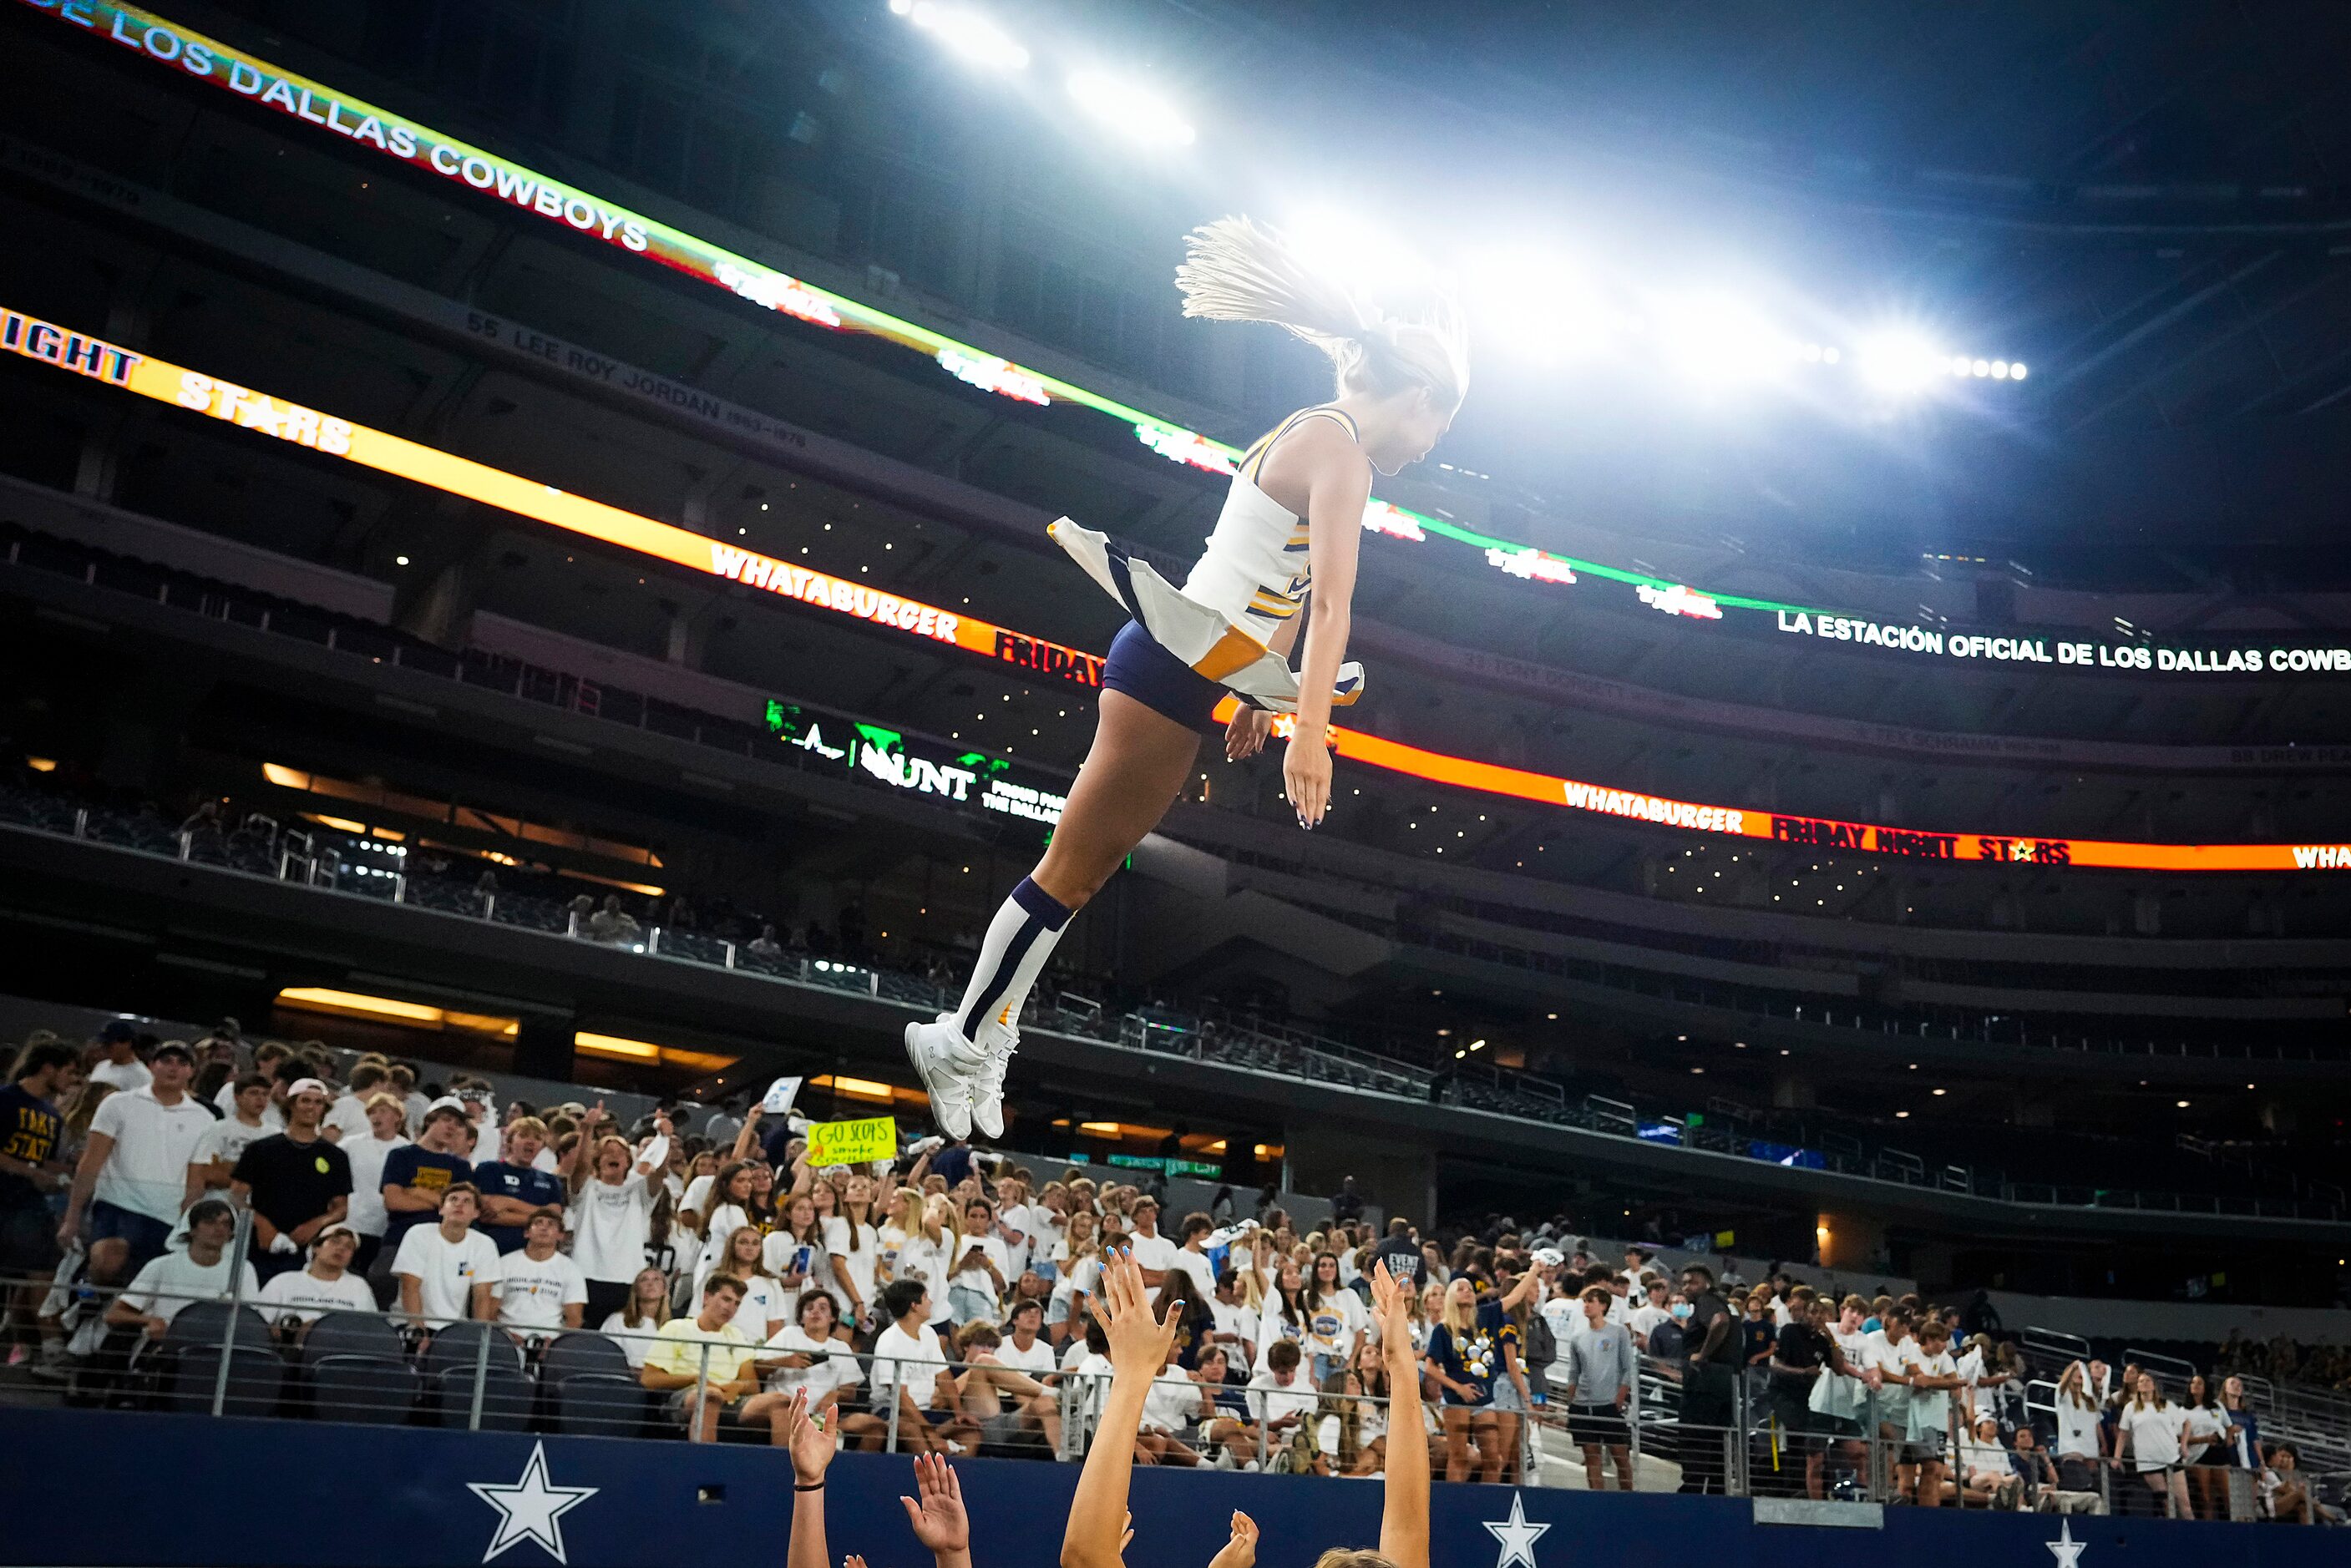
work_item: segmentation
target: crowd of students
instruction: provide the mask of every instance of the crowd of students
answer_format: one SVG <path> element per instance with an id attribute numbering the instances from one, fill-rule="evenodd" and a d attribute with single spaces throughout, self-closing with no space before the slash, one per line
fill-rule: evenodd
<path id="1" fill-rule="evenodd" d="M 600 1104 L 500 1105 L 491 1084 L 462 1075 L 428 1090 L 410 1065 L 362 1055 L 340 1082 L 323 1046 L 245 1042 L 232 1021 L 199 1042 L 145 1044 L 117 1024 L 83 1048 L 37 1037 L 16 1054 L 0 1116 L 15 1133 L 0 1160 L 0 1264 L 16 1279 L 12 1357 L 47 1372 L 97 1355 L 106 1336 L 160 1338 L 186 1300 L 225 1295 L 253 1303 L 290 1339 L 330 1310 L 386 1310 L 421 1337 L 462 1319 L 497 1322 L 527 1346 L 582 1328 L 608 1334 L 670 1418 L 704 1440 L 735 1428 L 789 1447 L 794 1408 L 847 1442 L 929 1454 L 1079 1451 L 1068 1422 L 1100 1423 L 1114 1366 L 1102 1311 L 1104 1267 L 1131 1258 L 1150 1306 L 1173 1326 L 1126 1451 L 1133 1462 L 1369 1476 L 1392 1469 L 1405 1393 L 1435 1471 L 1451 1480 L 1523 1480 L 1538 1423 L 1562 1429 L 1592 1487 L 1632 1488 L 1643 1366 L 1675 1392 L 1673 1452 L 1685 1490 L 1721 1490 L 1739 1385 L 1777 1455 L 1800 1456 L 1803 1490 L 1825 1497 L 1881 1443 L 1899 1499 L 2073 1508 L 2099 1494 L 2098 1466 L 2179 1514 L 2223 1512 L 2227 1468 L 2248 1469 L 2280 1518 L 2320 1515 L 2290 1445 L 2267 1445 L 2233 1376 L 2166 1392 L 2152 1376 L 2088 1361 L 2065 1372 L 2053 1411 L 2030 1417 L 2015 1348 L 1911 1297 L 1829 1300 L 1782 1274 L 1747 1289 L 1697 1264 L 1668 1276 L 1640 1246 L 1604 1262 L 1566 1238 L 1490 1226 L 1441 1244 L 1398 1219 L 1375 1231 L 1349 1190 L 1322 1227 L 1299 1225 L 1267 1198 L 1170 1219 L 1150 1189 L 1038 1172 L 931 1137 L 868 1166 L 816 1168 L 789 1119 L 696 1108 L 697 1132 L 661 1109 L 625 1127 Z M 1374 1307 L 1380 1277 L 1396 1285 L 1402 1345 Z M 84 1283 L 112 1299 L 77 1317 Z"/>

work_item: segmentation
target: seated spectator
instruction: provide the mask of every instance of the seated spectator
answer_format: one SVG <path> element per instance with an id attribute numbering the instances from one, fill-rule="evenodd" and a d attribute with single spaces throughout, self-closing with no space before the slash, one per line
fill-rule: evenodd
<path id="1" fill-rule="evenodd" d="M 412 1226 L 404 1236 L 391 1269 L 398 1282 L 400 1306 L 414 1325 L 432 1331 L 444 1326 L 453 1320 L 489 1319 L 498 1258 L 496 1248 L 473 1227 L 480 1202 L 476 1188 L 460 1181 L 441 1192 L 437 1224 Z"/>
<path id="2" fill-rule="evenodd" d="M 757 1344 L 764 1344 L 789 1322 L 789 1292 L 765 1265 L 765 1238 L 756 1224 L 748 1223 L 732 1229 L 717 1255 L 707 1272 L 728 1274 L 737 1280 L 744 1295 L 736 1317 L 738 1327 Z"/>
<path id="3" fill-rule="evenodd" d="M 918 1279 L 902 1278 L 883 1288 L 880 1303 L 890 1323 L 876 1337 L 872 1352 L 870 1381 L 873 1407 L 866 1413 L 844 1417 L 842 1432 L 876 1450 L 888 1445 L 892 1406 L 896 1407 L 897 1445 L 916 1453 L 946 1452 L 950 1444 L 961 1443 L 967 1449 L 978 1441 L 978 1430 L 959 1411 L 960 1390 L 939 1335 L 932 1327 L 933 1305 L 927 1286 Z"/>
<path id="4" fill-rule="evenodd" d="M 1325 1383 L 1322 1417 L 1317 1424 L 1317 1473 L 1353 1476 L 1373 1476 L 1384 1471 L 1386 1441 L 1388 1386 L 1384 1351 L 1367 1338 L 1357 1344 L 1352 1366 Z"/>
<path id="5" fill-rule="evenodd" d="M 622 909 L 617 894 L 606 894 L 601 905 L 585 921 L 585 934 L 592 940 L 621 945 L 633 944 L 639 940 L 640 927 L 636 919 Z M 580 902 L 586 901 L 584 894 Z"/>
<path id="6" fill-rule="evenodd" d="M 2043 1512 L 2074 1511 L 2063 1501 L 2058 1475 L 2047 1451 L 2041 1447 L 2037 1429 L 2029 1424 L 2018 1427 L 2009 1456 L 2010 1466 L 2022 1487 L 2020 1507 Z"/>
<path id="7" fill-rule="evenodd" d="M 574 1261 L 559 1250 L 563 1234 L 563 1211 L 552 1207 L 535 1211 L 526 1224 L 524 1246 L 518 1251 L 500 1255 L 488 1278 L 497 1306 L 496 1321 L 518 1340 L 528 1343 L 582 1326 L 587 1297 L 586 1278 Z"/>
<path id="8" fill-rule="evenodd" d="M 815 1417 L 852 1400 L 863 1375 L 851 1345 L 840 1336 L 835 1299 L 827 1292 L 811 1289 L 798 1298 L 796 1321 L 784 1326 L 767 1344 L 755 1366 L 766 1376 L 768 1392 L 804 1397 L 806 1412 Z"/>
<path id="9" fill-rule="evenodd" d="M 2344 1522 L 2344 1511 L 2318 1501 L 2308 1480 L 2299 1469 L 2299 1451 L 2294 1444 L 2283 1442 L 2271 1446 L 2260 1485 L 2264 1505 L 2272 1521 L 2294 1523 Z"/>
<path id="10" fill-rule="evenodd" d="M 1303 1370 L 1303 1356 L 1296 1341 L 1279 1338 L 1264 1352 L 1265 1368 L 1248 1384 L 1249 1406 L 1269 1461 L 1275 1452 L 1291 1443 L 1318 1411 L 1319 1395 Z"/>
<path id="11" fill-rule="evenodd" d="M 264 1283 L 257 1298 L 263 1312 L 287 1341 L 298 1343 L 317 1319 L 331 1311 L 376 1312 L 373 1293 L 352 1268 L 360 1238 L 350 1225 L 338 1220 L 324 1227 L 312 1243 L 306 1267 L 277 1273 Z"/>
<path id="12" fill-rule="evenodd" d="M 651 1342 L 663 1325 L 670 1320 L 671 1282 L 660 1269 L 649 1266 L 639 1271 L 631 1283 L 629 1297 L 621 1309 L 605 1317 L 600 1328 L 619 1344 L 632 1370 L 642 1371 Z"/>
<path id="13" fill-rule="evenodd" d="M 660 1327 L 639 1375 L 644 1388 L 669 1396 L 664 1404 L 670 1417 L 686 1428 L 691 1442 L 715 1442 L 721 1421 L 731 1417 L 737 1425 L 767 1425 L 773 1441 L 780 1446 L 785 1435 L 770 1416 L 789 1404 L 789 1397 L 760 1397 L 758 1374 L 753 1370 L 754 1344 L 733 1322 L 744 1296 L 741 1282 L 719 1272 L 705 1282 L 698 1316 L 674 1318 Z"/>
<path id="14" fill-rule="evenodd" d="M 2021 1507 L 2023 1481 L 2001 1437 L 1997 1417 L 1988 1412 L 1975 1418 L 1972 1430 L 1960 1436 L 1956 1469 L 1960 1490 L 1958 1501 L 1963 1506 L 1972 1502 L 2012 1511 Z"/>
<path id="15" fill-rule="evenodd" d="M 537 1162 L 548 1141 L 547 1124 L 530 1115 L 512 1120 L 505 1130 L 505 1151 L 502 1158 L 479 1162 L 473 1168 L 473 1181 L 482 1194 L 483 1211 L 479 1228 L 503 1255 L 521 1249 L 524 1228 L 534 1212 L 547 1207 L 560 1208 L 566 1196 L 563 1183 L 552 1171 L 539 1168 Z"/>
<path id="16" fill-rule="evenodd" d="M 1007 1448 L 1041 1431 L 1048 1451 L 1058 1451 L 1061 1428 L 1057 1397 L 1041 1377 L 1003 1360 L 1004 1341 L 995 1324 L 982 1321 L 964 1325 L 956 1334 L 956 1354 L 967 1368 L 958 1380 L 961 1412 L 978 1427 L 982 1442 Z"/>
<path id="17" fill-rule="evenodd" d="M 185 1250 L 166 1251 L 144 1263 L 130 1284 L 107 1308 L 104 1321 L 111 1327 L 139 1330 L 148 1342 L 161 1341 L 174 1318 L 193 1301 L 227 1301 L 235 1293 L 251 1300 L 260 1293 L 251 1263 L 226 1255 L 235 1230 L 235 1211 L 225 1199 L 201 1199 L 188 1213 L 188 1244 Z"/>

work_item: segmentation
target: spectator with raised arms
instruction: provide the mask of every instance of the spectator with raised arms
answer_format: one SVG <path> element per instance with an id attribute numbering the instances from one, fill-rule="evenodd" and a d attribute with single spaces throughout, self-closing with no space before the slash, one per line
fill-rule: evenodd
<path id="1" fill-rule="evenodd" d="M 1132 1455 L 1152 1383 L 1166 1364 L 1175 1324 L 1152 1316 L 1140 1268 L 1125 1254 L 1106 1261 L 1097 1310 L 1113 1366 L 1112 1385 L 1072 1501 L 1060 1559 L 1061 1568 L 1123 1568 Z M 1390 1385 L 1395 1396 L 1379 1550 L 1324 1553 L 1323 1568 L 1428 1568 L 1429 1466 L 1417 1389 L 1418 1366 L 1412 1354 L 1403 1293 L 1383 1263 L 1372 1274 L 1375 1322 L 1387 1355 Z M 1258 1529 L 1245 1514 L 1233 1514 L 1228 1539 L 1209 1568 L 1252 1568 Z"/>
<path id="2" fill-rule="evenodd" d="M 654 1179 L 667 1162 L 673 1134 L 667 1116 L 655 1114 L 655 1137 L 635 1156 L 625 1139 L 611 1135 L 580 1137 L 568 1173 L 574 1241 L 571 1255 L 587 1282 L 586 1320 L 600 1324 L 628 1303 L 632 1279 L 645 1262 L 655 1197 Z M 590 1121 L 591 1127 L 604 1116 L 603 1103 L 599 1100 Z"/>

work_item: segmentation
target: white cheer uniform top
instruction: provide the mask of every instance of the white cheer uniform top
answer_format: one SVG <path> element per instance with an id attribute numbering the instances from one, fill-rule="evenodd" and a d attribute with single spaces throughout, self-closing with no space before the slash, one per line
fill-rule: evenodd
<path id="1" fill-rule="evenodd" d="M 1359 440 L 1354 421 L 1342 410 L 1316 406 L 1293 414 L 1244 453 L 1206 549 L 1179 590 L 1146 563 L 1134 560 L 1116 543 L 1062 516 L 1048 528 L 1051 536 L 1164 647 L 1198 672 L 1270 711 L 1294 711 L 1299 699 L 1295 671 L 1267 646 L 1277 630 L 1301 609 L 1311 587 L 1309 523 L 1268 496 L 1255 482 L 1271 446 L 1307 418 L 1331 419 Z M 1333 705 L 1351 705 L 1361 694 L 1364 677 L 1359 662 L 1343 664 L 1334 685 Z"/>

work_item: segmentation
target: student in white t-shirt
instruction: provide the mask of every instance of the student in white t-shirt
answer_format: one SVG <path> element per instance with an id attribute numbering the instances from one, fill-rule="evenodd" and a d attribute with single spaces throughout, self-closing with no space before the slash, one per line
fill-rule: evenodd
<path id="1" fill-rule="evenodd" d="M 258 1075 L 250 1075 L 236 1081 L 231 1112 L 201 1130 L 189 1155 L 184 1198 L 191 1204 L 209 1191 L 227 1189 L 235 1162 L 248 1145 L 283 1129 L 283 1121 L 270 1103 L 271 1081 Z"/>
<path id="2" fill-rule="evenodd" d="M 141 1329 L 150 1343 L 162 1338 L 173 1319 L 193 1300 L 231 1300 L 233 1293 L 249 1301 L 258 1297 L 259 1285 L 249 1262 L 230 1260 L 225 1253 L 235 1230 L 235 1211 L 225 1200 L 211 1198 L 198 1202 L 190 1213 L 187 1249 L 166 1251 L 144 1263 L 128 1287 L 108 1306 L 104 1320 L 111 1326 Z"/>
<path id="3" fill-rule="evenodd" d="M 93 1280 L 110 1284 L 130 1276 L 147 1261 L 163 1251 L 183 1211 L 191 1155 L 201 1134 L 214 1124 L 214 1113 L 187 1092 L 193 1059 L 185 1044 L 172 1040 L 156 1048 L 150 1064 L 152 1080 L 145 1087 L 114 1092 L 99 1104 L 72 1183 L 57 1238 L 62 1248 L 79 1237 L 87 1241 Z"/>
<path id="4" fill-rule="evenodd" d="M 1156 1230 L 1161 1209 L 1157 1200 L 1145 1193 L 1136 1198 L 1130 1211 L 1133 1230 L 1127 1242 L 1134 1262 L 1143 1269 L 1147 1298 L 1155 1308 L 1159 1289 L 1167 1271 L 1179 1266 L 1176 1262 L 1177 1243 Z"/>
<path id="5" fill-rule="evenodd" d="M 649 1265 L 641 1270 L 631 1283 L 631 1295 L 622 1308 L 603 1319 L 600 1331 L 617 1342 L 633 1371 L 642 1371 L 651 1342 L 670 1317 L 671 1282 L 662 1270 Z"/>
<path id="6" fill-rule="evenodd" d="M 99 1059 L 87 1070 L 87 1082 L 103 1085 L 117 1092 L 128 1092 L 145 1087 L 152 1081 L 152 1070 L 137 1055 L 135 1031 L 126 1023 L 117 1021 L 107 1025 L 99 1039 L 105 1050 Z"/>
<path id="7" fill-rule="evenodd" d="M 1001 1303 L 1009 1290 L 1008 1260 L 1003 1242 L 997 1234 L 994 1209 L 984 1198 L 973 1197 L 962 1209 L 963 1224 L 949 1283 L 950 1317 L 957 1326 L 977 1321 L 995 1322 L 1001 1314 Z"/>
<path id="8" fill-rule="evenodd" d="M 653 1181 L 666 1162 L 671 1144 L 670 1125 L 665 1116 L 656 1116 L 654 1137 L 640 1155 L 633 1155 L 626 1140 L 611 1135 L 578 1142 L 567 1178 L 571 1207 L 572 1256 L 587 1282 L 586 1320 L 600 1323 L 627 1303 L 631 1282 L 647 1262 L 656 1195 Z M 601 1100 L 591 1116 L 591 1125 L 603 1115 Z"/>
<path id="9" fill-rule="evenodd" d="M 874 1190 L 872 1178 L 861 1172 L 849 1177 L 843 1189 L 839 1213 L 822 1220 L 822 1232 L 831 1268 L 832 1288 L 846 1300 L 846 1320 L 853 1324 L 865 1321 L 881 1286 L 877 1275 L 880 1250 L 879 1237 L 872 1224 Z M 946 1303 L 943 1290 L 938 1300 L 938 1310 L 944 1314 Z"/>
<path id="10" fill-rule="evenodd" d="M 2187 1482 L 2181 1469 L 2188 1422 L 2186 1411 L 2167 1399 L 2154 1373 L 2140 1371 L 2128 1401 L 2118 1411 L 2116 1426 L 2118 1456 L 2149 1490 L 2165 1499 L 2169 1518 L 2191 1518 Z"/>
<path id="11" fill-rule="evenodd" d="M 742 1298 L 733 1322 L 755 1345 L 763 1345 L 789 1322 L 787 1291 L 765 1263 L 765 1237 L 756 1225 L 745 1225 L 729 1233 L 724 1250 L 715 1258 L 705 1253 L 705 1278 L 726 1273 L 742 1283 Z"/>
<path id="12" fill-rule="evenodd" d="M 330 1103 L 320 1124 L 321 1135 L 337 1143 L 350 1143 L 370 1136 L 371 1128 L 366 1106 L 372 1096 L 388 1089 L 391 1080 L 389 1068 L 364 1062 L 352 1070 L 345 1092 Z"/>
<path id="13" fill-rule="evenodd" d="M 889 1401 L 897 1401 L 899 1451 L 946 1454 L 948 1442 L 961 1442 L 967 1449 L 979 1442 L 979 1429 L 959 1411 L 959 1387 L 938 1334 L 930 1325 L 934 1314 L 928 1290 L 920 1281 L 902 1278 L 883 1288 L 879 1303 L 891 1321 L 876 1337 L 871 1352 L 869 1381 L 874 1409 L 843 1417 L 841 1432 L 869 1449 L 879 1449 L 886 1442 L 890 1426 Z"/>
<path id="14" fill-rule="evenodd" d="M 526 1223 L 524 1247 L 498 1258 L 489 1279 L 498 1304 L 496 1321 L 521 1341 L 541 1339 L 582 1326 L 587 1298 L 586 1279 L 575 1261 L 559 1250 L 563 1232 L 562 1211 L 550 1206 L 536 1210 Z"/>
<path id="15" fill-rule="evenodd" d="M 796 1318 L 768 1341 L 755 1366 L 765 1376 L 768 1391 L 787 1396 L 805 1390 L 808 1396 L 808 1414 L 815 1417 L 849 1397 L 863 1377 L 858 1359 L 847 1339 L 834 1337 L 839 1325 L 834 1297 L 822 1290 L 810 1290 L 799 1295 Z"/>
<path id="16" fill-rule="evenodd" d="M 778 1226 L 764 1238 L 763 1265 L 781 1289 L 785 1331 L 797 1321 L 799 1303 L 808 1293 L 834 1294 L 831 1256 L 810 1193 L 799 1192 L 789 1195 L 780 1205 Z M 836 1299 L 833 1305 L 837 1316 L 841 1303 Z"/>
<path id="17" fill-rule="evenodd" d="M 1368 1330 L 1369 1317 L 1361 1297 L 1340 1282 L 1337 1256 L 1328 1251 L 1316 1255 L 1305 1295 L 1305 1331 L 1301 1347 L 1309 1359 L 1309 1375 L 1318 1389 L 1332 1376 L 1344 1370 L 1352 1359 L 1356 1342 Z"/>
<path id="18" fill-rule="evenodd" d="M 961 1240 L 954 1201 L 945 1194 L 933 1194 L 925 1199 L 917 1225 L 901 1245 L 892 1283 L 913 1281 L 923 1284 L 933 1312 L 935 1326 L 949 1323 L 948 1290 L 955 1262 L 961 1254 Z M 845 1287 L 842 1253 L 834 1254 L 835 1278 Z"/>
<path id="19" fill-rule="evenodd" d="M 372 1094 L 366 1105 L 368 1129 L 364 1135 L 344 1139 L 340 1146 L 349 1163 L 353 1185 L 346 1219 L 359 1238 L 359 1247 L 351 1268 L 363 1277 L 369 1273 L 389 1228 L 389 1213 L 382 1193 L 382 1173 L 389 1156 L 412 1143 L 405 1134 L 405 1107 L 403 1102 L 387 1091 Z"/>
<path id="20" fill-rule="evenodd" d="M 968 1324 L 956 1331 L 954 1344 L 966 1369 L 961 1376 L 959 1407 L 967 1417 L 977 1423 L 984 1444 L 1040 1446 L 1045 1452 L 1058 1452 L 1061 1435 L 1058 1396 L 1049 1385 L 1059 1378 L 1052 1369 L 1050 1347 L 1032 1337 L 1040 1314 L 1038 1303 L 1031 1298 L 1015 1309 L 1019 1321 L 1032 1338 L 1028 1353 L 1015 1358 L 1027 1366 L 1006 1360 L 1003 1353 L 1011 1348 L 995 1324 L 983 1320 Z M 1041 1355 L 1046 1371 L 1030 1371 Z"/>
<path id="21" fill-rule="evenodd" d="M 1940 1319 L 1928 1314 L 1922 1323 L 1917 1335 L 1903 1342 L 1899 1348 L 1910 1397 L 1905 1459 L 1917 1466 L 1916 1500 L 1921 1506 L 1939 1506 L 1949 1469 L 1948 1451 L 1954 1391 L 1963 1386 L 1955 1359 L 1949 1353 L 1949 1331 Z"/>
<path id="22" fill-rule="evenodd" d="M 442 1191 L 437 1223 L 417 1223 L 407 1229 L 392 1269 L 398 1281 L 401 1307 L 415 1324 L 436 1330 L 454 1320 L 493 1317 L 492 1302 L 498 1256 L 495 1243 L 472 1227 L 480 1208 L 478 1189 L 469 1182 L 455 1182 Z"/>
<path id="23" fill-rule="evenodd" d="M 329 1312 L 347 1311 L 373 1314 L 377 1303 L 363 1277 L 352 1269 L 360 1237 L 348 1222 L 337 1221 L 323 1228 L 313 1241 L 308 1266 L 273 1275 L 259 1293 L 260 1309 L 287 1341 L 298 1344 L 317 1320 Z"/>

